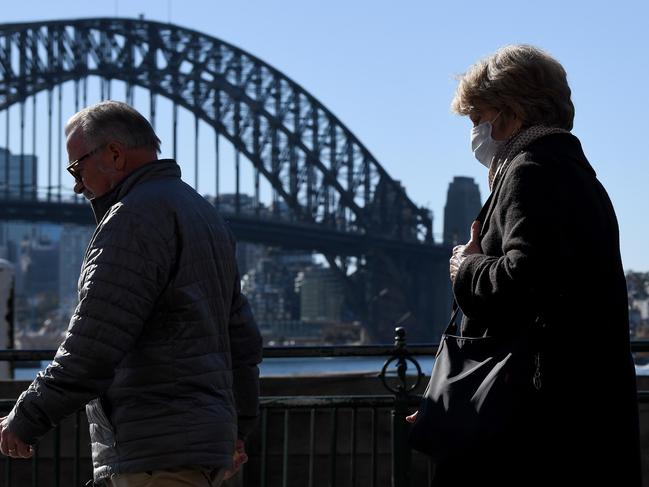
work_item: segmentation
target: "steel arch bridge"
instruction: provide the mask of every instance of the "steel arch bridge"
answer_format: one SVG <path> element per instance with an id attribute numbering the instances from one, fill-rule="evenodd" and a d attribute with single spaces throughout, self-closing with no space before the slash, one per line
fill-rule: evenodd
<path id="1" fill-rule="evenodd" d="M 400 313 L 409 312 L 420 317 L 432 308 L 413 303 L 412 285 L 430 289 L 425 277 L 413 276 L 423 255 L 436 264 L 446 260 L 447 249 L 433 243 L 430 211 L 418 207 L 357 138 L 335 115 L 300 85 L 260 59 L 215 37 L 170 24 L 135 19 L 95 18 L 0 25 L 0 111 L 7 111 L 7 141 L 9 137 L 9 107 L 19 104 L 23 131 L 26 100 L 47 90 L 51 119 L 53 90 L 60 86 L 71 81 L 75 83 L 75 106 L 86 102 L 87 79 L 92 75 L 103 78 L 102 98 L 110 98 L 110 80 L 126 82 L 126 102 L 131 102 L 136 85 L 150 92 L 150 118 L 155 127 L 157 95 L 173 101 L 173 151 L 176 156 L 179 106 L 194 114 L 196 127 L 201 120 L 230 142 L 237 152 L 234 215 L 228 215 L 239 238 L 323 251 L 331 265 L 346 275 L 344 260 L 336 256 L 352 255 L 363 256 L 364 262 L 373 261 L 373 275 L 379 267 L 391 277 L 372 280 L 373 284 L 354 290 L 358 302 L 365 301 L 389 281 L 401 283 Z M 45 196 L 23 176 L 28 172 L 21 167 L 18 188 L 11 188 L 7 162 L 3 189 L 0 185 L 0 218 L 82 222 L 88 220 L 88 207 L 65 199 L 49 181 Z M 242 215 L 239 186 L 239 152 L 255 167 L 254 214 Z M 261 213 L 259 182 L 262 177 L 272 188 L 273 210 Z M 437 309 L 444 300 L 439 291 L 423 298 L 435 301 Z M 194 185 L 198 185 L 199 163 L 196 155 Z M 377 314 L 365 309 L 365 317 L 371 321 Z"/>

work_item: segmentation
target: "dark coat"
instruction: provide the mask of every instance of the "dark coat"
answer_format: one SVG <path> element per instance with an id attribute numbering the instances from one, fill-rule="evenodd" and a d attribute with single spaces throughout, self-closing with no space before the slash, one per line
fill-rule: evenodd
<path id="1" fill-rule="evenodd" d="M 177 466 L 200 465 L 214 468 L 231 466 L 237 433 L 244 437 L 257 415 L 259 389 L 257 364 L 261 361 L 261 338 L 240 288 L 233 236 L 213 206 L 180 179 L 180 168 L 173 160 L 159 160 L 139 168 L 109 193 L 92 201 L 98 225 L 87 250 L 79 279 L 79 303 L 70 322 L 67 335 L 52 362 L 21 397 L 10 415 L 9 429 L 26 442 L 33 443 L 61 419 L 87 403 L 95 481 L 113 474 L 145 471 Z"/>
<path id="2" fill-rule="evenodd" d="M 484 253 L 468 256 L 460 266 L 453 288 L 456 299 L 465 316 L 462 323 L 463 334 L 473 336 L 510 334 L 530 325 L 538 316 L 544 325 L 540 348 L 542 388 L 530 398 L 529 414 L 520 429 L 498 445 L 471 458 L 458 459 L 438 467 L 436 485 L 589 485 L 640 486 L 640 459 L 635 372 L 630 352 L 626 284 L 620 256 L 617 220 L 611 202 L 584 154 L 578 139 L 569 134 L 554 134 L 540 138 L 514 158 L 494 191 L 481 231 L 481 246 Z"/>

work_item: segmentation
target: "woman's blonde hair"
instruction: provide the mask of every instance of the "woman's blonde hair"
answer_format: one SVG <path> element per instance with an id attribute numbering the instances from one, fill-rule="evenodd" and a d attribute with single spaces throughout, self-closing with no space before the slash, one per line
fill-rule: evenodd
<path id="1" fill-rule="evenodd" d="M 463 115 L 469 115 L 479 103 L 515 115 L 522 120 L 524 127 L 538 124 L 571 130 L 573 126 L 574 108 L 565 70 L 559 62 L 542 50 L 528 45 L 509 45 L 500 49 L 490 56 L 477 62 L 465 73 L 457 78 L 459 82 L 451 107 L 454 112 Z"/>

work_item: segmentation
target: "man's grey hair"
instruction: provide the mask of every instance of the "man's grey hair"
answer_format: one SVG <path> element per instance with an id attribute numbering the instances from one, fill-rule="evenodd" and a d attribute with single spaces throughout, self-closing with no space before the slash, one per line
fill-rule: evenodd
<path id="1" fill-rule="evenodd" d="M 160 140 L 156 135 L 150 123 L 134 108 L 123 102 L 107 100 L 85 108 L 74 115 L 66 122 L 65 133 L 67 137 L 76 130 L 80 129 L 87 144 L 94 147 L 114 141 L 121 143 L 127 148 L 147 148 L 154 149 L 158 154 L 160 150 Z"/>

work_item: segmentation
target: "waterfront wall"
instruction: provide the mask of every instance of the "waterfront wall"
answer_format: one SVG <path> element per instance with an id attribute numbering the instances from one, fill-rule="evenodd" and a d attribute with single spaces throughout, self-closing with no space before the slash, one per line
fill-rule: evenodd
<path id="1" fill-rule="evenodd" d="M 314 414 L 313 425 L 315 433 L 313 463 L 310 465 L 310 441 L 311 411 L 291 411 L 287 428 L 285 413 L 280 410 L 267 410 L 266 445 L 265 453 L 266 487 L 283 486 L 283 476 L 287 476 L 286 486 L 304 487 L 308 485 L 309 470 L 315 471 L 312 487 L 329 486 L 333 474 L 339 486 L 370 486 L 373 476 L 377 487 L 390 486 L 391 460 L 391 417 L 389 409 L 379 409 L 374 413 L 369 409 L 362 408 L 354 412 L 349 408 L 341 408 L 336 415 L 335 428 L 332 428 L 332 413 L 328 410 L 319 410 Z M 262 378 L 262 396 L 271 397 L 330 395 L 382 395 L 387 393 L 378 377 L 351 374 L 334 376 Z M 81 414 L 78 425 L 73 416 L 62 423 L 60 433 L 60 479 L 63 486 L 72 486 L 75 451 L 75 435 L 79 434 L 79 477 L 81 486 L 91 478 L 91 462 L 89 456 L 89 440 L 85 415 Z M 50 433 L 39 443 L 39 459 L 35 469 L 31 461 L 13 461 L 11 468 L 12 486 L 32 485 L 33 469 L 37 472 L 40 487 L 53 487 L 56 467 L 53 461 L 56 439 L 54 433 Z M 251 486 L 262 486 L 260 474 L 262 466 L 262 430 L 258 428 L 247 444 L 250 460 L 241 476 L 229 483 L 228 487 Z M 641 436 L 643 451 L 644 486 L 649 487 L 649 403 L 640 404 Z M 414 453 L 411 473 L 412 486 L 426 485 L 429 465 L 423 456 Z M 21 381 L 0 381 L 0 398 L 16 398 L 30 383 Z M 649 390 L 649 377 L 639 377 L 639 390 Z M 7 464 L 3 459 L 0 463 L 0 483 L 4 482 Z M 335 439 L 335 463 L 332 465 L 332 439 Z M 621 482 L 625 475 L 621 472 Z"/>

